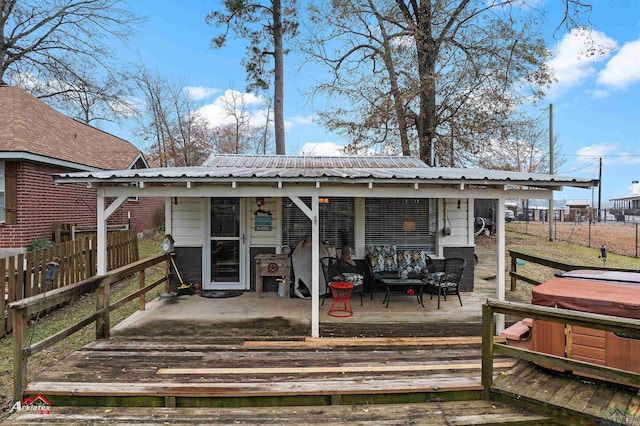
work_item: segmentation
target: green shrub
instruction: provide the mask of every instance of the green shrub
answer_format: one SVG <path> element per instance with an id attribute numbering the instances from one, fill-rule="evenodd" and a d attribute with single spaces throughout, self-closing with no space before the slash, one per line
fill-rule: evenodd
<path id="1" fill-rule="evenodd" d="M 28 252 L 32 252 L 34 251 L 46 249 L 55 245 L 52 241 L 45 239 L 36 239 L 38 240 L 33 240 L 27 248 Z"/>

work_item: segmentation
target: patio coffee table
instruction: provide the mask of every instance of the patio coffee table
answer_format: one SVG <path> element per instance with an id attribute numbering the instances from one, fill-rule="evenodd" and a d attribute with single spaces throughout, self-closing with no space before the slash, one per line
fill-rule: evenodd
<path id="1" fill-rule="evenodd" d="M 383 300 L 383 304 L 387 303 L 386 304 L 385 308 L 388 308 L 390 297 L 390 289 L 393 287 L 405 287 L 412 286 L 417 287 L 415 291 L 418 291 L 419 288 L 426 284 L 420 279 L 415 279 L 407 278 L 409 279 L 393 278 L 384 278 L 379 281 L 385 286 L 386 291 L 385 295 L 385 299 Z"/>

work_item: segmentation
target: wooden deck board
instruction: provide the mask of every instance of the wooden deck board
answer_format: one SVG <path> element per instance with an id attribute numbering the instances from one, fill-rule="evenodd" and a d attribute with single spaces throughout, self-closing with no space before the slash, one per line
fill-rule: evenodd
<path id="1" fill-rule="evenodd" d="M 616 392 L 612 397 L 607 407 L 606 411 L 620 410 L 622 412 L 628 412 L 628 408 L 630 403 L 632 399 L 632 395 L 628 393 L 624 393 Z"/>
<path id="2" fill-rule="evenodd" d="M 561 387 L 565 380 L 565 379 L 560 377 L 556 377 L 552 374 L 548 374 L 549 380 L 532 394 L 530 398 L 543 401 L 549 400 Z"/>
<path id="3" fill-rule="evenodd" d="M 142 407 L 130 408 L 120 407 L 107 409 L 91 407 L 52 407 L 51 413 L 47 415 L 31 412 L 22 412 L 14 414 L 5 421 L 6 424 L 32 424 L 44 421 L 50 424 L 205 424 L 217 425 L 238 424 L 300 424 L 303 418 L 305 424 L 350 424 L 373 425 L 395 425 L 404 424 L 440 426 L 449 425 L 490 424 L 543 424 L 549 421 L 547 417 L 517 409 L 504 404 L 481 401 L 465 401 L 463 402 L 434 402 L 406 404 L 344 405 L 325 407 L 314 407 L 294 406 L 273 408 L 269 407 L 219 408 L 148 408 Z"/>
<path id="4" fill-rule="evenodd" d="M 586 407 L 593 396 L 597 390 L 598 386 L 594 384 L 590 383 L 582 383 L 572 397 L 566 402 L 565 406 L 566 408 L 580 412 L 584 412 Z"/>
<path id="5" fill-rule="evenodd" d="M 640 419 L 640 395 L 636 395 L 635 397 L 632 397 L 628 405 L 627 410 L 630 415 Z"/>
<path id="6" fill-rule="evenodd" d="M 405 372 L 409 369 L 413 372 L 448 371 L 469 370 L 478 370 L 482 367 L 481 363 L 455 363 L 447 362 L 447 364 L 411 365 L 406 364 L 388 365 L 347 366 L 349 365 L 317 367 L 274 367 L 252 368 L 161 368 L 155 373 L 161 375 L 236 375 L 277 374 L 292 374 L 319 373 L 323 374 L 339 372 L 340 374 L 370 372 Z M 515 361 L 500 361 L 494 362 L 494 368 L 510 368 L 514 366 Z"/>
<path id="7" fill-rule="evenodd" d="M 519 361 L 515 367 L 503 374 L 498 375 L 494 382 L 494 389 L 501 395 L 509 397 L 513 400 L 522 402 L 525 407 L 539 407 L 542 413 L 551 410 L 571 416 L 581 416 L 594 422 L 611 420 L 608 417 L 616 409 L 628 416 L 634 421 L 638 420 L 637 412 L 640 407 L 640 397 L 636 390 L 604 382 L 580 379 L 565 373 L 553 372 L 524 361 Z M 534 391 L 530 389 L 537 387 Z"/>
<path id="8" fill-rule="evenodd" d="M 30 383 L 27 387 L 27 392 L 31 394 L 88 396 L 146 396 L 219 397 L 309 395 L 371 394 L 386 393 L 411 393 L 441 391 L 482 390 L 478 377 L 451 377 L 445 381 L 440 378 L 426 378 L 367 380 L 333 380 L 272 382 L 260 383 L 251 382 L 239 383 L 179 382 L 169 381 L 143 383 L 139 382 L 48 382 L 38 381 Z"/>
<path id="9" fill-rule="evenodd" d="M 575 380 L 569 380 L 564 383 L 556 393 L 550 397 L 550 398 L 547 402 L 552 405 L 564 407 L 573 395 L 577 392 L 580 387 L 581 383 Z"/>
<path id="10" fill-rule="evenodd" d="M 589 402 L 585 407 L 584 412 L 591 415 L 597 416 L 601 416 L 605 412 L 608 405 L 615 392 L 613 388 L 601 386 L 596 391 L 592 397 Z"/>

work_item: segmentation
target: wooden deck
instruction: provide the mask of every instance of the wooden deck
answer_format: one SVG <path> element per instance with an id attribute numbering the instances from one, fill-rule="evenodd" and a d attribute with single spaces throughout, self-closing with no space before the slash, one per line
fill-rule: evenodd
<path id="1" fill-rule="evenodd" d="M 25 393 L 32 396 L 41 395 L 52 403 L 49 415 L 26 411 L 13 414 L 8 421 L 9 425 L 41 422 L 55 424 L 117 423 L 244 424 L 314 424 L 327 423 L 457 425 L 477 424 L 488 425 L 508 424 L 527 425 L 553 424 L 548 416 L 537 414 L 506 404 L 480 401 L 480 337 L 427 338 L 309 338 L 280 341 L 255 340 L 232 343 L 207 343 L 181 342 L 172 337 L 173 341 L 142 341 L 120 338 L 93 342 L 52 367 L 29 383 Z M 498 374 L 514 368 L 515 360 L 496 358 L 495 367 Z"/>
<path id="2" fill-rule="evenodd" d="M 309 339 L 298 341 L 247 341 L 240 344 L 204 344 L 168 342 L 144 342 L 113 339 L 93 342 L 52 367 L 29 383 L 26 394 L 45 396 L 53 405 L 154 406 L 213 406 L 313 404 L 317 405 L 424 401 L 478 399 L 482 388 L 480 384 L 480 338 L 347 339 Z M 514 360 L 495 358 L 496 372 L 506 371 L 514 365 Z"/>
<path id="3" fill-rule="evenodd" d="M 626 387 L 550 371 L 525 361 L 519 361 L 513 369 L 502 373 L 495 379 L 492 391 L 497 400 L 529 409 L 540 414 L 553 414 L 565 418 L 568 424 L 609 424 L 640 425 L 640 396 L 637 391 Z"/>
<path id="4" fill-rule="evenodd" d="M 209 424 L 253 424 L 267 422 L 281 424 L 312 424 L 327 423 L 456 425 L 477 424 L 507 424 L 530 425 L 559 424 L 640 424 L 640 396 L 629 389 L 550 372 L 526 362 L 497 356 L 494 362 L 496 376 L 490 402 L 480 401 L 480 337 L 308 338 L 285 340 L 254 340 L 231 343 L 195 343 L 191 340 L 181 341 L 173 336 L 170 341 L 117 338 L 93 342 L 52 367 L 29 383 L 26 392 L 32 396 L 41 395 L 51 402 L 51 414 L 25 411 L 13 414 L 8 421 L 9 425 L 41 422 L 55 424 L 113 423 L 124 424 L 164 423 L 199 424 L 205 420 Z"/>

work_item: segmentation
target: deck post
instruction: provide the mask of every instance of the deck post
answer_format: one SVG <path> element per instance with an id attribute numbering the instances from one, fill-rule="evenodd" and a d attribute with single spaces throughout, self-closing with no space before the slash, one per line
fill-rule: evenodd
<path id="1" fill-rule="evenodd" d="M 505 271 L 506 267 L 505 263 L 506 251 L 505 210 L 505 197 L 499 197 L 497 204 L 497 218 L 497 268 L 496 272 L 497 294 L 496 296 L 499 301 L 505 301 Z M 495 331 L 497 335 L 505 329 L 505 319 L 504 314 L 497 314 L 495 318 Z"/>
<path id="2" fill-rule="evenodd" d="M 13 367 L 14 403 L 23 400 L 23 396 L 24 390 L 27 384 L 27 379 L 28 359 L 24 352 L 24 349 L 27 343 L 27 325 L 28 323 L 25 309 L 17 309 L 13 308 L 11 312 L 13 327 Z"/>
<path id="3" fill-rule="evenodd" d="M 482 307 L 482 365 L 481 378 L 483 389 L 482 393 L 485 400 L 490 400 L 490 393 L 493 377 L 493 354 L 494 350 L 493 345 L 494 326 L 495 324 L 493 308 L 486 303 Z"/>
<path id="4" fill-rule="evenodd" d="M 138 287 L 139 289 L 143 289 L 145 285 L 145 274 L 144 270 L 138 272 Z M 146 307 L 145 304 L 145 295 L 143 292 L 139 297 L 139 309 L 140 311 L 144 311 Z"/>
<path id="5" fill-rule="evenodd" d="M 110 315 L 109 311 L 110 299 L 109 301 L 110 285 L 111 285 L 109 280 L 103 280 L 100 284 L 97 290 L 96 308 L 97 312 L 102 312 L 100 316 L 96 321 L 96 339 L 108 339 L 110 336 Z"/>
<path id="6" fill-rule="evenodd" d="M 517 258 L 513 256 L 511 256 L 511 268 L 510 281 L 510 285 L 511 291 L 516 291 L 517 289 L 517 279 L 515 275 L 513 274 L 517 272 Z"/>

